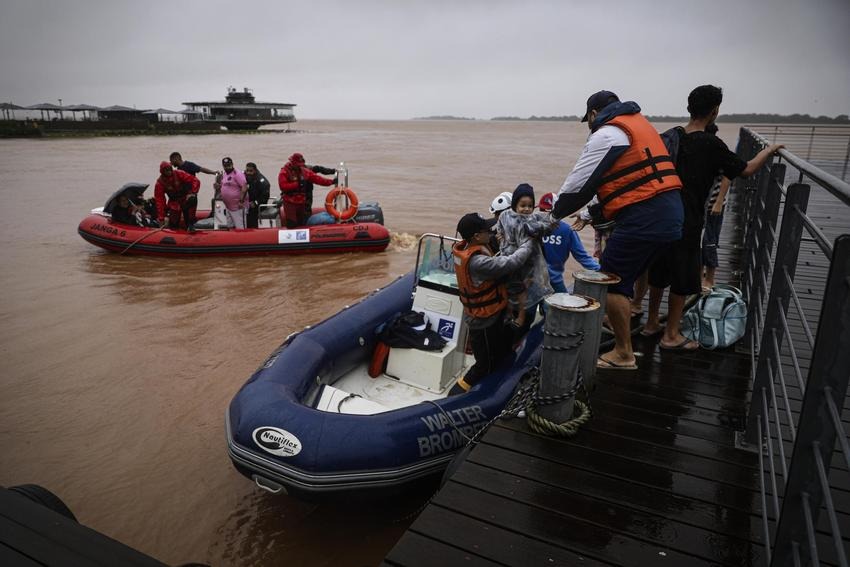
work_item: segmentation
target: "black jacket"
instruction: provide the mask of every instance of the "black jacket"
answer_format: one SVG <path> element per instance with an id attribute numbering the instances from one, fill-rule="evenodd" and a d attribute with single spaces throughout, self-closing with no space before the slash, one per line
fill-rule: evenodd
<path id="1" fill-rule="evenodd" d="M 312 209 L 314 184 L 306 180 L 304 189 L 306 196 L 306 200 L 305 207 L 308 211 Z M 336 174 L 336 169 L 326 167 L 319 165 L 313 165 L 311 166 L 304 166 L 306 167 L 315 173 L 326 175 Z"/>
<path id="2" fill-rule="evenodd" d="M 257 207 L 268 202 L 270 195 L 270 184 L 266 177 L 260 172 L 258 170 L 252 181 L 246 177 L 248 184 L 248 191 L 249 199 L 254 206 Z"/>
<path id="3" fill-rule="evenodd" d="M 116 204 L 113 208 L 111 216 L 113 220 L 119 223 L 136 226 L 138 225 L 137 218 L 130 212 L 128 208 L 124 208 L 120 207 Z"/>

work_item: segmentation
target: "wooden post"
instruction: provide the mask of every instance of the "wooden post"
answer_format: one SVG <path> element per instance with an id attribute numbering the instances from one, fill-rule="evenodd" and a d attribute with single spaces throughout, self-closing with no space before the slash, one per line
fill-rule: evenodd
<path id="1" fill-rule="evenodd" d="M 543 354 L 541 358 L 539 396 L 543 397 L 560 395 L 573 389 L 577 381 L 581 345 L 586 338 L 585 331 L 588 317 L 592 317 L 599 308 L 599 302 L 589 297 L 564 293 L 557 293 L 545 298 L 548 309 L 544 326 Z M 562 402 L 539 406 L 536 412 L 543 418 L 556 423 L 562 423 L 573 417 L 574 397 Z"/>
<path id="2" fill-rule="evenodd" d="M 607 289 L 609 285 L 617 284 L 622 280 L 616 275 L 600 271 L 584 270 L 573 273 L 574 281 L 574 293 L 590 297 L 598 301 L 600 305 L 599 309 L 588 315 L 586 320 L 584 341 L 580 354 L 580 366 L 586 387 L 591 390 L 596 372 L 596 363 L 599 353 L 599 347 L 601 338 L 602 322 L 605 312 L 607 300 Z"/>

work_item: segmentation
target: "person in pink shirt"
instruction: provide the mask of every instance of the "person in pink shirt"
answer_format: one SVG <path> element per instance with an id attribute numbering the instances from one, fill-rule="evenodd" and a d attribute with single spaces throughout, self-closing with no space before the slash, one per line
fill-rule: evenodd
<path id="1" fill-rule="evenodd" d="M 246 229 L 246 220 L 249 204 L 247 192 L 248 184 L 243 172 L 234 168 L 232 159 L 226 156 L 222 161 L 223 171 L 217 179 L 214 187 L 220 194 L 227 210 L 228 225 L 238 229 Z"/>

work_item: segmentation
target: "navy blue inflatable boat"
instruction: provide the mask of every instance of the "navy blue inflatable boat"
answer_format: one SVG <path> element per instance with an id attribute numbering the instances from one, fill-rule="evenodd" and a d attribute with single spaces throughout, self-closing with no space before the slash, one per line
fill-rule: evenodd
<path id="1" fill-rule="evenodd" d="M 304 495 L 396 487 L 420 478 L 440 473 L 469 438 L 500 412 L 512 396 L 521 377 L 538 362 L 542 337 L 540 325 L 535 325 L 518 350 L 505 365 L 464 395 L 445 397 L 458 376 L 472 363 L 472 357 L 464 353 L 466 338 L 450 254 L 453 239 L 428 234 L 421 239 L 416 270 L 323 321 L 287 338 L 237 393 L 226 414 L 228 450 L 235 467 L 266 490 Z M 377 377 L 370 377 L 368 370 L 378 341 L 375 333 L 395 315 L 412 309 L 425 314 L 432 327 L 448 342 L 441 351 L 390 348 L 385 370 Z"/>

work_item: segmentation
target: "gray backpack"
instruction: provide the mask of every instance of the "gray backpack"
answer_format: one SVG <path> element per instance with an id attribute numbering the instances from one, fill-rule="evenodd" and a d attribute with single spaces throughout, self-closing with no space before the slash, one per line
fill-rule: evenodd
<path id="1" fill-rule="evenodd" d="M 747 307 L 740 290 L 732 286 L 726 285 L 716 285 L 709 294 L 703 297 L 687 311 L 682 322 L 681 332 L 687 338 L 698 341 L 703 348 L 708 349 L 724 348 L 730 346 L 739 340 L 744 334 L 746 325 Z"/>

